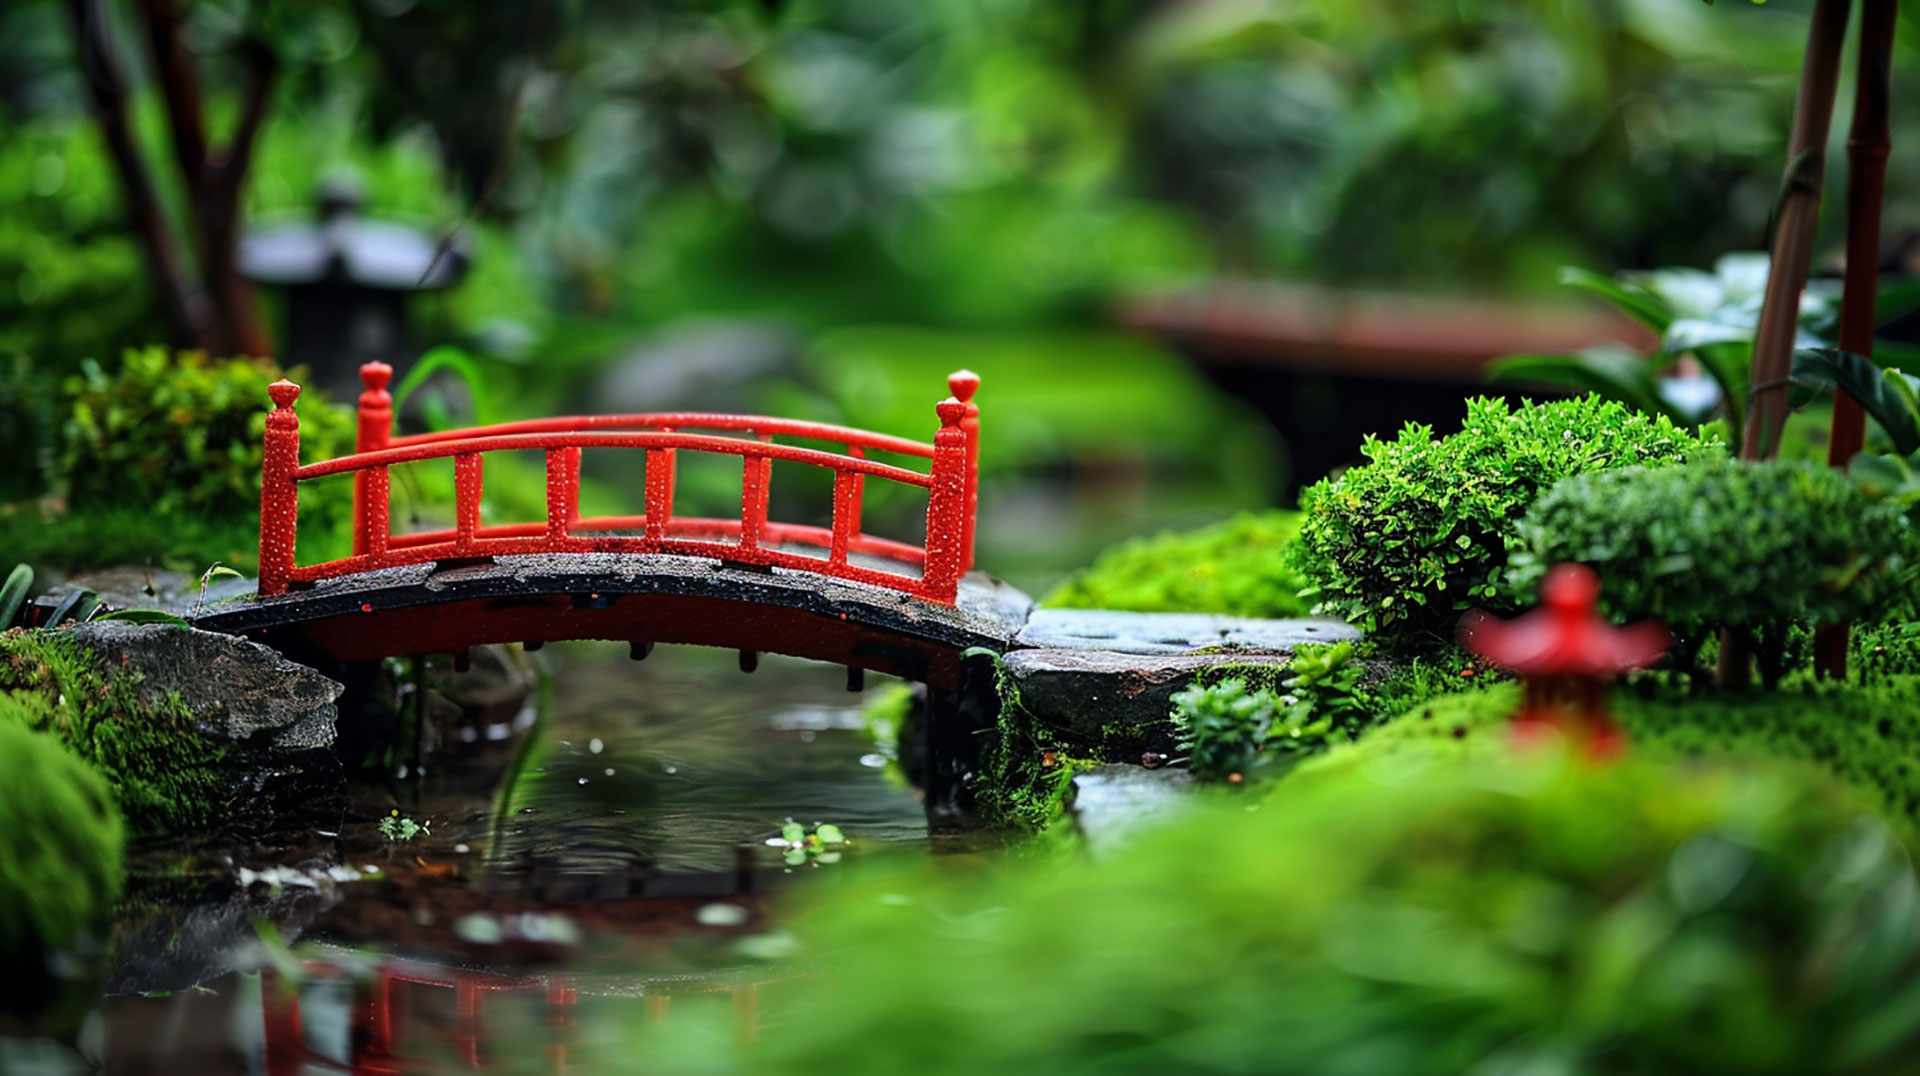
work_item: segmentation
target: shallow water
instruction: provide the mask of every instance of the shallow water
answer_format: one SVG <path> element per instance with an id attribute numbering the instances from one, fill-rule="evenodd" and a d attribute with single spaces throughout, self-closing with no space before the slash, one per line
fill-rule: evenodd
<path id="1" fill-rule="evenodd" d="M 512 722 L 468 732 L 463 757 L 411 782 L 355 782 L 339 825 L 287 844 L 193 851 L 194 867 L 164 866 L 182 858 L 180 846 L 141 849 L 141 878 L 118 927 L 114 974 L 82 1037 L 77 1059 L 110 1072 L 245 1073 L 455 1071 L 483 1063 L 529 1071 L 564 1067 L 570 1042 L 695 1004 L 724 1005 L 750 1034 L 762 985 L 778 981 L 781 938 L 761 895 L 856 859 L 933 850 L 918 798 L 889 777 L 859 723 L 861 696 L 845 691 L 843 670 L 768 656 L 750 676 L 729 652 L 663 647 L 645 662 L 629 661 L 625 646 L 553 645 L 534 657 L 550 674 L 551 693 Z M 840 825 L 851 844 L 793 866 L 768 842 L 787 820 Z M 424 823 L 427 832 L 393 843 L 376 828 L 381 816 Z"/>

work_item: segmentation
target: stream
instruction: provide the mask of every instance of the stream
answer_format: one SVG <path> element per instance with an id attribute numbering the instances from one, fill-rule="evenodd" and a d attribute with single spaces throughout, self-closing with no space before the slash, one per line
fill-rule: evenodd
<path id="1" fill-rule="evenodd" d="M 931 840 L 919 799 L 895 778 L 861 727 L 861 696 L 845 690 L 844 670 L 769 655 L 748 675 L 731 652 L 665 646 L 643 663 L 630 660 L 624 645 L 556 644 L 533 656 L 548 683 L 512 721 L 470 731 L 458 762 L 413 781 L 351 781 L 342 824 L 277 843 L 194 849 L 148 842 L 134 848 L 135 880 L 116 931 L 114 972 L 81 1037 L 81 1058 L 14 1059 L 24 1070 L 218 1074 L 455 1071 L 498 1063 L 516 1072 L 563 1069 L 570 1043 L 692 1005 L 725 1005 L 744 1034 L 754 1033 L 760 989 L 774 982 L 786 939 L 762 906 L 763 895 L 859 858 L 971 851 L 966 841 Z M 805 852 L 770 845 L 788 821 L 837 825 L 849 842 Z M 381 834 L 379 819 L 424 827 L 404 841 Z"/>

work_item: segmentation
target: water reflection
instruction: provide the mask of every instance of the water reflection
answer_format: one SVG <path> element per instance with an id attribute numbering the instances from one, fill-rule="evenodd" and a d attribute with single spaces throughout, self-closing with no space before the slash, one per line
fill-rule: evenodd
<path id="1" fill-rule="evenodd" d="M 356 787 L 348 819 L 338 829 L 262 862 L 260 848 L 237 850 L 227 875 L 188 887 L 148 887 L 122 930 L 117 973 L 81 1051 L 111 1072 L 394 1072 L 466 1067 L 486 1058 L 488 1037 L 545 1045 L 546 1062 L 563 1063 L 567 1042 L 589 1009 L 620 1026 L 666 1014 L 670 998 L 691 995 L 735 1006 L 750 1029 L 760 983 L 779 973 L 742 944 L 770 936 L 760 894 L 823 868 L 787 866 L 768 843 L 787 819 L 838 824 L 852 840 L 854 857 L 924 849 L 928 831 L 920 802 L 863 759 L 871 750 L 841 669 L 772 658 L 746 676 L 729 653 L 665 647 L 644 663 L 629 661 L 625 646 L 552 645 L 537 656 L 552 674 L 538 721 L 519 738 L 478 737 L 473 754 L 410 785 Z M 422 822 L 429 831 L 397 844 L 380 835 L 376 821 L 394 810 Z M 300 955 L 255 941 L 254 921 L 268 922 Z M 583 993 L 633 1004 L 598 1008 L 579 1004 Z M 163 946 L 166 975 L 150 973 Z"/>

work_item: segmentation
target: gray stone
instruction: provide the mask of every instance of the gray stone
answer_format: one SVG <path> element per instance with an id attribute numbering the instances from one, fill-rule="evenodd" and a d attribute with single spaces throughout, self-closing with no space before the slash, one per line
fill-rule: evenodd
<path id="1" fill-rule="evenodd" d="M 1004 657 L 1004 668 L 1018 691 L 1023 708 L 1039 722 L 1102 745 L 1125 758 L 1136 752 L 1171 751 L 1169 717 L 1172 695 L 1189 684 L 1204 670 L 1223 664 L 1284 664 L 1288 659 L 1285 654 L 1235 653 L 1148 655 L 1072 649 L 1015 650 Z"/>
<path id="2" fill-rule="evenodd" d="M 142 672 L 141 696 L 150 700 L 175 691 L 213 737 L 277 753 L 329 747 L 336 737 L 337 701 L 342 685 L 263 646 L 228 635 L 177 626 L 104 621 L 82 625 L 72 630 L 72 638 L 114 667 L 127 666 Z"/>
<path id="3" fill-rule="evenodd" d="M 1100 610 L 1035 609 L 1015 639 L 1015 646 L 1035 648 L 1096 650 L 1145 655 L 1191 653 L 1216 650 L 1235 650 L 1260 653 L 1290 653 L 1295 645 L 1359 639 L 1359 630 L 1341 621 L 1326 619 L 1266 620 L 1207 614 L 1121 612 Z"/>
<path id="4" fill-rule="evenodd" d="M 1150 769 L 1135 765 L 1109 764 L 1096 767 L 1075 777 L 1070 807 L 1073 821 L 1093 855 L 1100 856 L 1121 851 L 1129 838 L 1143 828 L 1177 811 L 1195 785 L 1190 772 L 1183 769 Z"/>

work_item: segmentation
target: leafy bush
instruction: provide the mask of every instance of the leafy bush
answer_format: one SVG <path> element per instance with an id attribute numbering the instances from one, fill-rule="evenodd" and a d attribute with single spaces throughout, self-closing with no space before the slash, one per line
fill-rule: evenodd
<path id="1" fill-rule="evenodd" d="M 64 428 L 59 466 L 66 482 L 68 513 L 83 520 L 99 515 L 121 519 L 131 514 L 146 521 L 139 531 L 145 541 L 159 542 L 175 531 L 221 535 L 200 562 L 229 558 L 236 552 L 250 561 L 257 527 L 265 418 L 272 406 L 265 389 L 280 373 L 269 364 L 250 360 L 210 360 L 201 355 L 153 348 L 128 353 L 121 369 L 111 375 L 91 361 L 69 385 L 72 412 Z M 310 393 L 299 402 L 303 459 L 311 459 L 350 452 L 354 434 L 351 414 Z M 303 535 L 343 535 L 350 514 L 351 484 L 343 481 L 303 485 L 300 508 Z M 89 549 L 68 550 L 68 563 L 91 558 Z"/>
<path id="2" fill-rule="evenodd" d="M 199 732 L 194 716 L 175 694 L 150 705 L 140 699 L 138 673 L 103 669 L 101 662 L 57 631 L 14 630 L 0 634 L 0 726 L 20 726 L 52 734 L 108 779 L 114 798 L 137 832 L 183 832 L 206 824 L 219 816 L 225 749 Z"/>
<path id="3" fill-rule="evenodd" d="M 1173 697 L 1172 721 L 1191 771 L 1202 780 L 1239 780 L 1355 740 L 1378 722 L 1398 714 L 1417 701 L 1460 689 L 1471 680 L 1437 664 L 1420 660 L 1396 664 L 1382 675 L 1362 661 L 1360 645 L 1347 643 L 1299 646 L 1283 671 L 1266 666 L 1226 664 L 1215 668 Z"/>
<path id="4" fill-rule="evenodd" d="M 1257 617 L 1294 617 L 1306 614 L 1309 605 L 1298 594 L 1307 585 L 1290 552 L 1301 525 L 1298 512 L 1242 513 L 1226 521 L 1194 531 L 1134 539 L 1103 551 L 1091 566 L 1061 584 L 1040 603 L 1049 607 L 1092 608 L 1154 612 L 1204 612 Z"/>
<path id="5" fill-rule="evenodd" d="M 1436 440 L 1430 427 L 1410 423 L 1393 442 L 1368 437 L 1362 449 L 1370 461 L 1306 489 L 1301 498 L 1306 518 L 1300 534 L 1304 571 L 1319 589 L 1322 607 L 1369 629 L 1433 629 L 1472 605 L 1497 608 L 1507 604 L 1501 584 L 1508 533 L 1539 492 L 1572 475 L 1638 465 L 1667 465 L 1720 454 L 1719 442 L 1683 431 L 1664 417 L 1650 417 L 1619 404 L 1590 397 L 1543 404 L 1524 403 L 1515 411 L 1499 399 L 1470 399 L 1462 431 Z"/>
<path id="6" fill-rule="evenodd" d="M 1681 660 L 1689 664 L 1702 641 L 1724 627 L 1753 637 L 1764 673 L 1777 680 L 1789 628 L 1856 617 L 1891 596 L 1908 524 L 1895 505 L 1873 500 L 1836 470 L 1805 462 L 1746 463 L 1714 458 L 1679 467 L 1631 468 L 1570 478 L 1540 496 L 1527 511 L 1511 541 L 1509 581 L 1518 596 L 1531 594 L 1553 564 L 1579 561 L 1599 574 L 1603 604 L 1617 617 L 1656 617 L 1676 632 Z"/>
<path id="7" fill-rule="evenodd" d="M 636 1034 L 613 1049 L 654 1059 L 663 1071 L 776 1073 L 1213 1072 L 1450 1074 L 1464 1072 L 1900 1072 L 1920 1057 L 1920 1021 L 1904 988 L 1920 970 L 1913 868 L 1899 843 L 1842 790 L 1797 766 L 1740 764 L 1674 767 L 1634 761 L 1599 770 L 1543 758 L 1425 766 L 1353 760 L 1281 783 L 1252 810 L 1211 802 L 1104 859 L 1041 863 L 990 875 L 926 871 L 823 892 L 793 924 L 818 973 L 760 991 L 770 1033 L 747 1045 L 724 1002 Z"/>
<path id="8" fill-rule="evenodd" d="M 110 917 L 123 880 L 123 826 L 104 781 L 53 736 L 37 733 L 11 721 L 0 721 L 0 960 L 10 971 L 0 979 L 0 1012 L 30 1019 L 74 991 L 62 987 L 82 978 L 92 960 L 104 952 Z"/>

